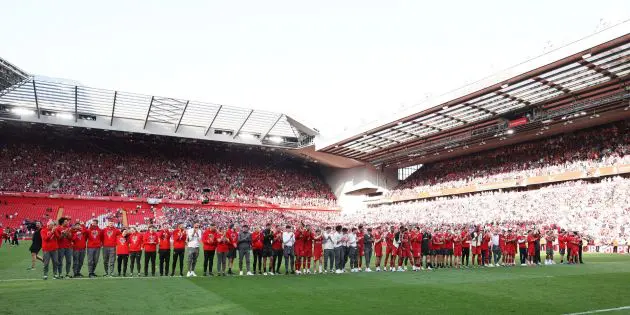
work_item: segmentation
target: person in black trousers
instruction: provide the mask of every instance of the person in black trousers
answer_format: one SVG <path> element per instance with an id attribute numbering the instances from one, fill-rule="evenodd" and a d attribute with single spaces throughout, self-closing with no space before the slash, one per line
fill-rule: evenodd
<path id="1" fill-rule="evenodd" d="M 34 270 L 36 261 L 38 260 L 43 262 L 43 259 L 38 254 L 41 249 L 42 245 L 42 240 L 40 230 L 41 232 L 42 225 L 39 221 L 35 223 L 36 227 L 34 231 L 32 239 L 32 243 L 29 249 L 31 253 L 32 262 L 31 267 L 26 270 Z"/>
<path id="2" fill-rule="evenodd" d="M 217 243 L 219 236 L 216 230 L 216 227 L 214 223 L 211 223 L 209 227 L 204 231 L 202 235 L 203 251 L 204 251 L 203 274 L 205 276 L 213 276 L 213 265 L 216 248 Z"/>

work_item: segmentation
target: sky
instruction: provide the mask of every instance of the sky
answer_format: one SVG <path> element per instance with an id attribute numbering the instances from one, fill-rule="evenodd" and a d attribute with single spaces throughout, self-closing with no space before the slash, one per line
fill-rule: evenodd
<path id="1" fill-rule="evenodd" d="M 29 73 L 73 80 L 87 86 L 224 104 L 285 113 L 326 136 L 333 136 L 375 120 L 385 120 L 399 111 L 419 104 L 428 97 L 442 94 L 630 18 L 630 1 L 608 0 L 599 5 L 597 1 L 398 1 L 394 0 L 246 1 L 148 1 L 78 1 L 60 0 L 56 1 L 0 0 L 0 56 Z"/>

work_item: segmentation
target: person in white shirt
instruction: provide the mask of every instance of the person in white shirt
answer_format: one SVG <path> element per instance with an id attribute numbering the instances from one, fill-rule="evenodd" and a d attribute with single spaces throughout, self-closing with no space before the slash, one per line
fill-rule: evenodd
<path id="1" fill-rule="evenodd" d="M 332 228 L 329 226 L 327 226 L 323 234 L 323 238 L 322 245 L 324 253 L 324 271 L 325 273 L 328 269 L 332 274 L 334 266 L 335 258 L 334 247 L 335 249 L 333 238 Z"/>
<path id="2" fill-rule="evenodd" d="M 499 265 L 499 261 L 502 255 L 500 245 L 500 232 L 497 227 L 493 232 L 491 236 L 491 245 L 492 255 L 494 258 L 494 265 L 498 266 Z M 490 266 L 494 266 L 491 263 Z"/>
<path id="3" fill-rule="evenodd" d="M 348 241 L 347 241 L 349 256 L 351 271 L 352 272 L 358 272 L 358 259 L 357 242 L 357 238 L 356 233 L 357 229 L 353 227 L 350 233 L 348 233 Z"/>
<path id="4" fill-rule="evenodd" d="M 287 225 L 285 230 L 282 235 L 283 237 L 284 253 L 283 251 L 285 262 L 285 274 L 288 275 L 289 273 L 289 264 L 291 267 L 291 274 L 295 274 L 295 255 L 294 251 L 295 237 L 295 233 L 293 232 L 293 228 L 289 225 Z"/>
<path id="5" fill-rule="evenodd" d="M 335 269 L 336 269 L 335 273 L 339 274 L 343 272 L 342 270 L 343 266 L 343 262 L 345 258 L 344 255 L 344 247 L 342 231 L 342 225 L 337 225 L 333 234 L 332 239 L 334 245 L 335 261 Z"/>
<path id="6" fill-rule="evenodd" d="M 188 261 L 187 259 L 188 265 L 188 270 L 187 277 L 195 277 L 197 276 L 194 271 L 196 266 L 196 263 L 198 258 L 200 241 L 202 232 L 199 227 L 199 223 L 194 223 L 193 227 L 187 231 L 187 241 Z"/>

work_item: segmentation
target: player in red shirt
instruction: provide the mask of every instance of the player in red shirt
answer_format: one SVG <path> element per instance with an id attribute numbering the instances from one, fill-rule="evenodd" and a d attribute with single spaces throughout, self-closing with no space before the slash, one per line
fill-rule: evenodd
<path id="1" fill-rule="evenodd" d="M 57 236 L 55 232 L 55 222 L 52 220 L 50 220 L 47 225 L 47 226 L 41 229 L 40 233 L 42 240 L 43 260 L 43 279 L 46 280 L 48 279 L 48 273 L 50 261 L 52 260 L 53 266 L 53 277 L 57 280 L 60 276 L 55 273 L 56 268 L 55 267 L 58 263 L 57 251 L 58 247 L 58 243 Z"/>
<path id="2" fill-rule="evenodd" d="M 546 265 L 550 265 L 554 263 L 553 258 L 554 253 L 553 248 L 553 244 L 556 238 L 553 232 L 553 230 L 548 230 L 550 231 L 547 231 L 545 236 L 546 246 L 546 254 L 545 263 Z"/>
<path id="3" fill-rule="evenodd" d="M 320 229 L 318 228 L 313 236 L 313 249 L 314 267 L 319 271 L 317 272 L 321 274 L 323 271 L 322 263 L 323 247 L 323 235 Z"/>
<path id="4" fill-rule="evenodd" d="M 87 244 L 88 268 L 88 276 L 91 278 L 96 277 L 95 270 L 96 266 L 98 263 L 100 252 L 102 245 L 103 238 L 102 234 L 102 230 L 98 226 L 98 220 L 93 220 L 88 228 L 87 239 L 88 237 Z"/>
<path id="5" fill-rule="evenodd" d="M 566 231 L 563 229 L 561 229 L 559 234 L 558 237 L 558 241 L 560 258 L 561 262 L 559 263 L 563 264 L 564 262 L 564 258 L 566 250 Z"/>
<path id="6" fill-rule="evenodd" d="M 204 252 L 203 275 L 206 276 L 213 276 L 213 263 L 219 236 L 214 223 L 211 223 L 207 229 L 203 231 L 202 238 L 203 248 Z"/>
<path id="7" fill-rule="evenodd" d="M 236 257 L 236 251 L 238 239 L 238 233 L 234 227 L 234 224 L 230 224 L 228 229 L 225 234 L 229 242 L 228 244 L 229 248 L 229 250 L 227 254 L 228 266 L 228 273 L 229 275 L 233 275 L 232 269 L 234 264 L 234 261 Z"/>
<path id="8" fill-rule="evenodd" d="M 388 259 L 391 259 L 389 266 L 390 266 L 390 271 L 395 271 L 394 264 L 395 266 L 395 260 L 397 248 L 394 246 L 395 236 L 395 227 L 391 226 L 389 231 L 385 233 L 384 239 L 385 237 L 385 245 L 386 249 L 384 265 L 384 271 L 387 267 L 388 263 Z"/>
<path id="9" fill-rule="evenodd" d="M 434 258 L 432 261 L 435 263 L 436 267 L 441 268 L 444 266 L 444 255 L 443 257 L 444 250 L 443 252 L 444 246 L 444 236 L 442 232 L 438 229 L 436 228 L 433 235 L 432 239 L 434 251 Z"/>
<path id="10" fill-rule="evenodd" d="M 421 269 L 422 262 L 421 259 L 421 252 L 422 234 L 419 227 L 417 225 L 410 233 L 410 237 L 411 247 L 413 259 L 413 271 L 417 271 Z"/>
<path id="11" fill-rule="evenodd" d="M 444 245 L 445 265 L 448 267 L 453 267 L 453 257 L 454 249 L 453 251 L 454 241 L 453 243 L 454 235 L 452 230 L 450 231 L 445 231 L 444 238 Z"/>
<path id="12" fill-rule="evenodd" d="M 217 255 L 217 276 L 226 276 L 227 253 L 229 253 L 231 241 L 227 230 L 226 232 L 224 228 L 220 228 L 218 232 L 219 237 L 218 239 L 216 251 Z"/>
<path id="13" fill-rule="evenodd" d="M 120 277 L 121 275 L 125 277 L 127 276 L 126 272 L 127 272 L 129 253 L 129 243 L 127 238 L 128 234 L 127 230 L 123 229 L 117 237 L 116 251 L 117 257 L 117 272 L 118 270 L 117 276 Z M 120 273 L 122 268 L 122 274 Z"/>
<path id="14" fill-rule="evenodd" d="M 129 250 L 130 270 L 130 274 L 133 278 L 134 274 L 134 267 L 137 267 L 137 271 L 136 276 L 140 277 L 141 268 L 141 264 L 140 262 L 142 254 L 143 242 L 143 237 L 142 233 L 138 232 L 135 227 L 131 227 L 127 232 L 127 239 Z"/>
<path id="15" fill-rule="evenodd" d="M 470 249 L 471 241 L 471 235 L 465 227 L 460 234 L 462 242 L 462 257 L 461 264 L 468 268 L 469 264 Z"/>
<path id="16" fill-rule="evenodd" d="M 411 251 L 411 239 L 408 231 L 406 227 L 402 226 L 399 228 L 398 239 L 398 246 L 397 250 L 398 262 L 398 271 L 401 272 L 406 270 L 403 267 L 403 262 L 408 259 L 412 256 Z"/>
<path id="17" fill-rule="evenodd" d="M 375 262 L 376 270 L 377 272 L 381 271 L 381 262 L 383 254 L 383 247 L 384 235 L 380 226 L 377 226 L 373 234 L 374 242 L 374 251 L 376 259 Z M 384 265 L 384 270 L 386 269 L 386 265 Z"/>
<path id="18" fill-rule="evenodd" d="M 528 231 L 527 239 L 528 247 L 528 265 L 530 266 L 534 265 L 535 247 L 535 243 L 537 239 L 536 235 L 535 235 L 534 231 L 530 230 L 531 231 Z"/>
<path id="19" fill-rule="evenodd" d="M 186 242 L 187 238 L 187 234 L 184 228 L 183 224 L 179 223 L 177 229 L 173 231 L 172 235 L 173 243 L 173 261 L 171 271 L 171 276 L 174 276 L 177 264 L 178 258 L 180 266 L 179 269 L 180 273 L 180 277 L 183 277 L 183 262 Z"/>
<path id="20" fill-rule="evenodd" d="M 274 273 L 279 274 L 281 266 L 283 255 L 283 245 L 282 230 L 281 226 L 276 226 L 273 235 L 272 248 L 273 252 L 273 256 L 271 262 L 271 266 L 270 270 Z"/>
<path id="21" fill-rule="evenodd" d="M 463 242 L 462 236 L 455 233 L 453 233 L 452 237 L 452 241 L 454 246 L 453 255 L 454 256 L 453 263 L 453 267 L 458 269 L 461 267 L 462 247 L 462 240 Z"/>
<path id="22" fill-rule="evenodd" d="M 312 273 L 311 266 L 312 268 L 313 247 L 313 243 L 314 233 L 310 225 L 307 225 L 305 230 L 303 233 L 303 245 L 302 249 L 303 259 L 303 264 L 302 264 L 304 272 L 309 274 Z"/>
<path id="23" fill-rule="evenodd" d="M 156 264 L 156 253 L 157 247 L 159 243 L 159 236 L 156 230 L 155 226 L 151 225 L 148 231 L 143 235 L 144 259 L 144 273 L 145 277 L 148 277 L 148 272 L 149 262 L 151 265 L 151 273 L 153 277 L 155 276 Z"/>
<path id="24" fill-rule="evenodd" d="M 103 244 L 103 253 L 104 263 L 105 277 L 109 277 L 113 276 L 114 270 L 114 266 L 116 258 L 116 249 L 115 251 L 118 236 L 120 236 L 120 231 L 114 227 L 114 222 L 110 220 L 107 224 L 107 227 L 102 230 Z"/>
<path id="25" fill-rule="evenodd" d="M 490 264 L 490 258 L 489 243 L 491 240 L 491 234 L 490 230 L 486 228 L 483 233 L 481 239 L 480 249 L 481 253 L 481 260 L 480 266 L 485 266 Z M 496 231 L 497 234 L 500 231 Z M 498 259 L 497 262 L 498 264 Z"/>
<path id="26" fill-rule="evenodd" d="M 71 233 L 71 237 L 73 253 L 73 277 L 83 277 L 81 270 L 85 259 L 87 243 L 87 239 L 88 231 L 80 222 L 75 223 Z"/>
<path id="27" fill-rule="evenodd" d="M 251 235 L 252 240 L 251 242 L 252 246 L 253 258 L 253 274 L 255 275 L 258 268 L 258 274 L 262 274 L 262 262 L 263 258 L 262 254 L 263 248 L 263 235 L 259 227 L 255 226 Z"/>
<path id="28" fill-rule="evenodd" d="M 58 220 L 58 224 L 59 223 L 55 229 L 55 233 L 57 238 L 58 246 L 58 262 L 57 266 L 58 270 L 54 273 L 61 277 L 63 270 L 63 262 L 65 258 L 66 278 L 71 278 L 70 272 L 71 268 L 72 260 L 72 230 L 70 226 L 70 222 L 69 218 L 63 217 Z"/>
<path id="29" fill-rule="evenodd" d="M 162 228 L 158 233 L 159 237 L 159 244 L 158 248 L 159 256 L 159 268 L 160 276 L 169 276 L 170 254 L 171 243 L 170 245 L 171 237 L 171 233 L 168 225 L 163 223 Z"/>
<path id="30" fill-rule="evenodd" d="M 360 271 L 362 270 L 363 260 L 365 254 L 364 249 L 365 246 L 364 241 L 365 234 L 363 225 L 358 225 L 358 230 L 356 234 L 357 242 L 357 246 L 358 256 L 357 254 L 358 262 L 358 270 Z M 370 266 L 366 266 L 367 269 Z"/>

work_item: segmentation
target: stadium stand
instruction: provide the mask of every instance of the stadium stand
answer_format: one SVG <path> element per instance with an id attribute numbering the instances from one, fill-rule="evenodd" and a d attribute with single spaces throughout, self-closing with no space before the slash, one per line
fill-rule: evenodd
<path id="1" fill-rule="evenodd" d="M 169 199 L 174 200 L 197 200 L 271 204 L 285 206 L 304 206 L 328 208 L 335 208 L 335 197 L 315 167 L 309 166 L 298 159 L 276 151 L 227 145 L 183 144 L 175 141 L 151 142 L 135 141 L 132 137 L 123 142 L 101 138 L 84 141 L 60 138 L 58 134 L 49 139 L 23 132 L 15 135 L 7 135 L 0 160 L 0 191 L 67 194 L 82 196 L 114 196 Z"/>
<path id="2" fill-rule="evenodd" d="M 459 188 L 472 185 L 558 174 L 573 171 L 583 171 L 598 167 L 630 164 L 630 121 L 619 122 L 573 133 L 561 135 L 546 139 L 505 147 L 475 155 L 471 155 L 425 165 L 419 169 L 394 190 L 389 195 L 394 198 L 401 198 L 417 196 L 423 192 L 430 192 L 450 188 Z"/>

